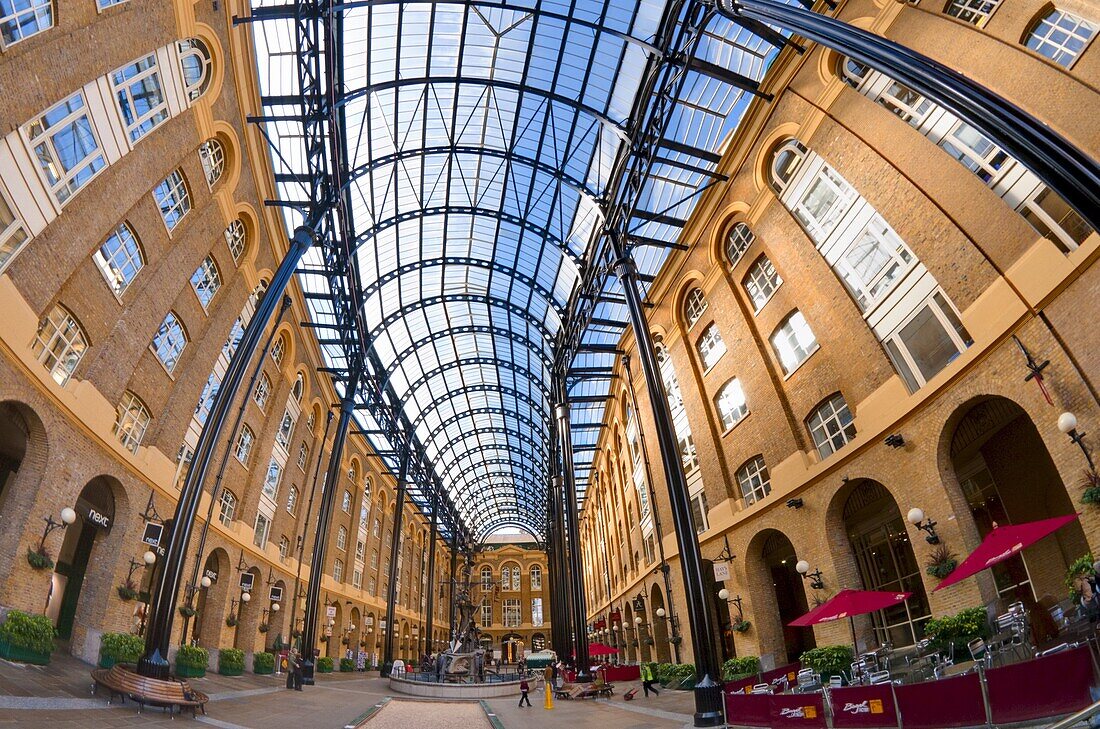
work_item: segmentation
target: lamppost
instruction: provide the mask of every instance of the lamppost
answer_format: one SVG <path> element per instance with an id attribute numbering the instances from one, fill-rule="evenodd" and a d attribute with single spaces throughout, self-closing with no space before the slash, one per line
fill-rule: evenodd
<path id="1" fill-rule="evenodd" d="M 796 571 L 801 575 L 804 580 L 809 580 L 811 588 L 815 590 L 823 590 L 825 587 L 820 569 L 815 570 L 811 573 L 809 563 L 804 560 L 799 560 L 796 564 Z"/>
<path id="2" fill-rule="evenodd" d="M 1079 446 L 1085 458 L 1088 465 L 1089 473 L 1095 476 L 1096 472 L 1095 466 L 1090 452 L 1084 442 L 1085 433 L 1077 431 L 1078 422 L 1074 413 L 1066 411 L 1062 413 L 1058 419 L 1058 427 L 1060 431 L 1068 436 L 1072 442 Z"/>

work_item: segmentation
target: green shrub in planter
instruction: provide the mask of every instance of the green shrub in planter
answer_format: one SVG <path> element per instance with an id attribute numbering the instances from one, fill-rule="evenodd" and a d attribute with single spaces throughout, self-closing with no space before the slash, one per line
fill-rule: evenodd
<path id="1" fill-rule="evenodd" d="M 319 673 L 331 673 L 333 670 L 333 658 L 325 656 L 317 659 L 316 666 L 316 671 Z"/>
<path id="2" fill-rule="evenodd" d="M 12 660 L 41 665 L 47 665 L 53 648 L 54 628 L 49 618 L 43 615 L 32 615 L 16 610 L 10 610 L 6 619 L 0 626 L 0 657 Z"/>
<path id="3" fill-rule="evenodd" d="M 355 669 L 355 663 L 352 659 L 346 658 L 341 658 L 339 664 L 339 668 L 340 672 L 353 672 Z"/>
<path id="4" fill-rule="evenodd" d="M 209 657 L 208 651 L 204 648 L 196 646 L 185 645 L 180 647 L 176 657 L 176 676 L 184 678 L 197 678 L 205 675 Z"/>
<path id="5" fill-rule="evenodd" d="M 928 620 L 925 625 L 925 636 L 932 639 L 932 645 L 938 650 L 946 652 L 953 643 L 958 656 L 959 651 L 963 651 L 962 655 L 966 656 L 967 644 L 975 638 L 988 638 L 990 634 L 989 625 L 984 607 L 974 607 L 962 611 L 952 616 Z"/>
<path id="6" fill-rule="evenodd" d="M 669 673 L 669 680 L 666 687 L 674 690 L 685 689 L 689 689 L 693 687 L 696 681 L 696 667 L 692 664 L 673 664 Z"/>
<path id="7" fill-rule="evenodd" d="M 261 675 L 266 675 L 274 673 L 275 661 L 275 657 L 272 653 L 264 652 L 254 653 L 253 662 L 253 673 Z"/>
<path id="8" fill-rule="evenodd" d="M 842 675 L 845 669 L 849 669 L 853 659 L 853 650 L 851 646 L 843 645 L 817 647 L 805 652 L 799 657 L 803 668 L 811 668 L 814 672 L 819 673 L 823 682 L 827 682 L 829 676 Z"/>
<path id="9" fill-rule="evenodd" d="M 754 656 L 743 656 L 729 659 L 722 664 L 722 679 L 725 681 L 734 681 L 760 672 L 760 662 L 758 657 Z"/>
<path id="10" fill-rule="evenodd" d="M 668 663 L 661 663 L 656 665 L 655 674 L 658 681 L 662 684 L 666 684 L 671 677 L 671 672 L 674 664 Z"/>
<path id="11" fill-rule="evenodd" d="M 144 647 L 144 641 L 140 636 L 126 633 L 103 633 L 101 640 L 100 656 L 98 665 L 102 668 L 110 668 L 117 663 L 136 663 L 142 655 Z"/>
<path id="12" fill-rule="evenodd" d="M 242 675 L 244 668 L 244 654 L 243 650 L 232 648 L 224 648 L 219 651 L 219 666 L 218 670 L 219 674 L 229 676 L 237 676 Z"/>
<path id="13" fill-rule="evenodd" d="M 37 549 L 27 548 L 26 557 L 28 564 L 34 569 L 40 571 L 53 569 L 55 564 L 48 550 L 44 546 Z"/>

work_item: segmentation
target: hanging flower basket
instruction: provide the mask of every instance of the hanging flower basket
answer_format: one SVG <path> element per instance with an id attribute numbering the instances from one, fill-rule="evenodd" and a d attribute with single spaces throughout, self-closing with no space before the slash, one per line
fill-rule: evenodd
<path id="1" fill-rule="evenodd" d="M 231 615 L 226 618 L 226 623 L 227 627 L 236 627 L 238 624 L 238 620 L 235 615 Z"/>
<path id="2" fill-rule="evenodd" d="M 682 636 L 674 636 L 668 640 L 673 645 L 680 645 L 682 642 Z"/>
<path id="3" fill-rule="evenodd" d="M 751 626 L 751 621 L 741 620 L 731 626 L 733 630 L 739 633 L 744 633 L 748 631 Z"/>
<path id="4" fill-rule="evenodd" d="M 179 611 L 181 615 L 188 618 L 193 617 L 196 613 L 195 609 L 187 605 L 179 607 Z"/>
<path id="5" fill-rule="evenodd" d="M 655 643 L 654 639 L 652 637 L 648 637 L 644 639 L 644 641 L 645 645 L 650 646 L 654 645 Z"/>
<path id="6" fill-rule="evenodd" d="M 1100 475 L 1085 470 L 1081 484 L 1084 489 L 1081 499 L 1081 502 L 1088 505 L 1100 505 Z"/>
<path id="7" fill-rule="evenodd" d="M 946 545 L 942 544 L 933 549 L 926 563 L 926 573 L 933 577 L 942 580 L 952 573 L 959 565 L 955 556 Z"/>
<path id="8" fill-rule="evenodd" d="M 37 549 L 27 548 L 26 558 L 30 566 L 34 569 L 39 571 L 53 569 L 54 563 L 48 551 L 42 546 Z"/>
<path id="9" fill-rule="evenodd" d="M 269 630 L 269 624 L 263 621 L 258 627 L 259 633 L 267 633 Z"/>
<path id="10" fill-rule="evenodd" d="M 129 582 L 128 584 L 118 586 L 117 591 L 119 598 L 123 601 L 127 602 L 136 598 L 138 593 Z"/>

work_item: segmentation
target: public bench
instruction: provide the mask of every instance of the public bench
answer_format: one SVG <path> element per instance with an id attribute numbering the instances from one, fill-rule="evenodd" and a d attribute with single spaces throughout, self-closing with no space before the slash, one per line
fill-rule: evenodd
<path id="1" fill-rule="evenodd" d="M 142 676 L 131 670 L 118 664 L 109 669 L 95 669 L 91 673 L 94 682 L 93 693 L 97 693 L 100 685 L 110 691 L 109 704 L 115 695 L 120 697 L 124 703 L 127 696 L 139 704 L 139 714 L 146 704 L 168 709 L 171 714 L 174 707 L 179 707 L 180 711 L 190 707 L 194 718 L 197 709 L 201 709 L 205 715 L 205 703 L 209 700 L 209 696 L 202 692 L 193 689 L 188 682 L 180 679 L 162 680 Z"/>
<path id="2" fill-rule="evenodd" d="M 560 699 L 608 698 L 614 694 L 614 686 L 608 683 L 598 684 L 579 684 L 565 683 L 555 691 L 555 696 Z"/>

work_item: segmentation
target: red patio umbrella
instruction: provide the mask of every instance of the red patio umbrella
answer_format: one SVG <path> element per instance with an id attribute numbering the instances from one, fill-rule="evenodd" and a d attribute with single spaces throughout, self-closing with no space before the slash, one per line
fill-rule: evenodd
<path id="1" fill-rule="evenodd" d="M 905 601 L 912 593 L 906 592 L 862 591 L 846 589 L 839 592 L 832 598 L 804 615 L 789 623 L 790 626 L 805 627 L 877 611 Z"/>
<path id="2" fill-rule="evenodd" d="M 590 656 L 596 656 L 616 654 L 620 651 L 616 649 L 601 643 L 594 643 L 589 645 L 588 652 Z"/>
<path id="3" fill-rule="evenodd" d="M 939 590 L 959 582 L 1014 556 L 1022 550 L 1077 519 L 1079 514 L 1068 515 L 1020 524 L 994 528 L 977 548 L 946 578 L 934 590 Z"/>

